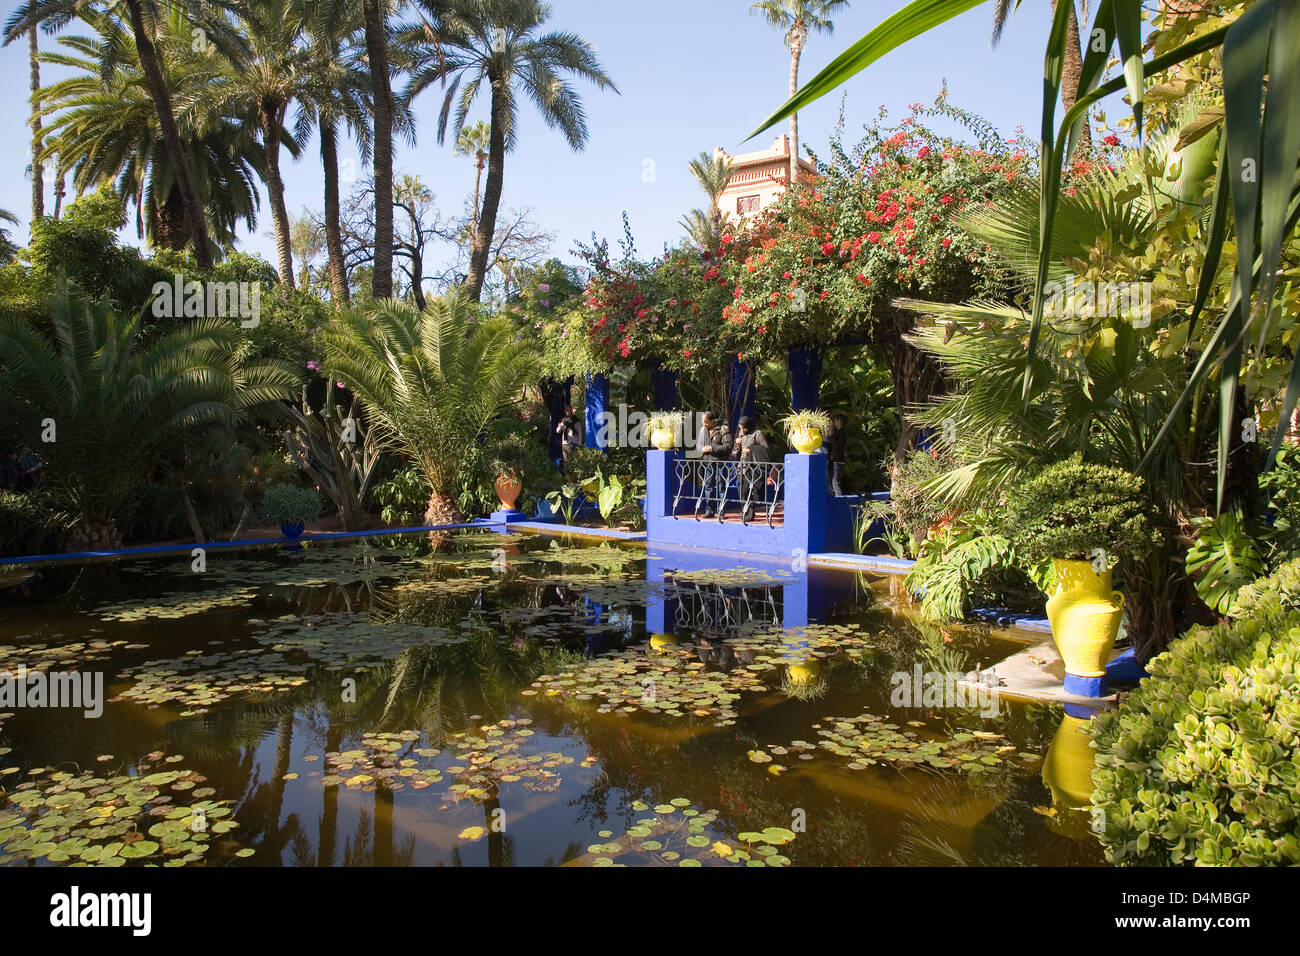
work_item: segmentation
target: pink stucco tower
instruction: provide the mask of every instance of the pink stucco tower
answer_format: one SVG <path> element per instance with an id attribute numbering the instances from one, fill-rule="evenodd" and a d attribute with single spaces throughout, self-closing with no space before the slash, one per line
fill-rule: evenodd
<path id="1" fill-rule="evenodd" d="M 734 222 L 739 222 L 775 201 L 785 190 L 789 176 L 790 143 L 788 135 L 782 134 L 776 137 L 772 145 L 764 150 L 732 156 L 719 147 L 714 150 L 714 157 L 725 157 L 731 159 L 733 171 L 730 181 L 719 198 L 719 207 L 724 217 Z M 800 158 L 799 165 L 802 172 L 808 175 L 815 174 L 812 163 Z"/>

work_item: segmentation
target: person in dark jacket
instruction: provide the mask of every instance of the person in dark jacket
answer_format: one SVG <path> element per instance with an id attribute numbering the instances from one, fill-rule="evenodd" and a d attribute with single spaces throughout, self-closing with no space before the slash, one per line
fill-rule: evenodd
<path id="1" fill-rule="evenodd" d="M 847 419 L 845 414 L 839 413 L 833 417 L 833 427 L 827 443 L 828 472 L 831 494 L 838 497 L 843 495 L 842 482 L 842 475 L 846 461 L 847 427 Z"/>
<path id="2" fill-rule="evenodd" d="M 560 437 L 563 467 L 567 467 L 570 451 L 574 448 L 581 447 L 583 443 L 582 427 L 577 417 L 575 407 L 569 405 L 555 430 Z"/>
<path id="3" fill-rule="evenodd" d="M 712 517 L 716 514 L 714 503 L 724 501 L 730 483 L 727 470 L 720 463 L 730 461 L 733 445 L 733 438 L 726 423 L 720 421 L 712 411 L 706 411 L 701 418 L 704 429 L 700 450 L 704 465 L 704 490 L 706 502 L 705 517 Z"/>
<path id="4" fill-rule="evenodd" d="M 741 499 L 745 503 L 742 520 L 747 522 L 753 518 L 755 501 L 765 500 L 763 484 L 768 478 L 766 465 L 771 462 L 770 450 L 765 436 L 750 416 L 742 416 L 738 422 L 738 431 L 733 450 L 733 458 L 739 462 L 739 482 Z"/>

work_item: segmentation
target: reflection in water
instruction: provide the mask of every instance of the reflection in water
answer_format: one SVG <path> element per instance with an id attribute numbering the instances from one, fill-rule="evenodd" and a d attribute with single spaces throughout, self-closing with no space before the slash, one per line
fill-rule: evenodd
<path id="1" fill-rule="evenodd" d="M 209 575 L 191 575 L 178 559 L 48 570 L 25 591 L 0 591 L 0 667 L 38 652 L 53 661 L 69 654 L 103 668 L 115 696 L 137 684 L 135 673 L 174 659 L 193 661 L 197 680 L 219 660 L 231 696 L 197 708 L 183 680 L 176 700 L 118 699 L 97 722 L 59 711 L 21 711 L 0 723 L 0 767 L 89 766 L 108 753 L 130 762 L 157 750 L 181 755 L 233 809 L 239 826 L 203 865 L 339 866 L 594 864 L 622 834 L 641 831 L 640 820 L 680 815 L 679 851 L 706 864 L 778 856 L 797 865 L 1099 863 L 1097 844 L 1061 827 L 1066 807 L 1088 802 L 1078 742 L 1051 708 L 1019 707 L 990 721 L 966 710 L 891 707 L 889 674 L 914 667 L 962 671 L 1004 658 L 1010 648 L 984 631 L 919 626 L 894 608 L 892 581 L 773 565 L 744 568 L 751 559 L 660 550 L 647 554 L 609 547 L 554 547 L 545 539 L 484 534 L 460 538 L 455 558 L 429 555 L 418 542 L 326 546 L 209 558 Z M 828 714 L 877 715 L 892 734 L 880 760 L 848 762 L 827 748 Z M 978 772 L 908 759 L 939 741 L 992 730 L 1009 749 Z M 328 755 L 370 760 L 377 735 L 401 735 L 402 746 L 362 768 L 335 775 Z M 656 841 L 646 836 L 626 862 L 649 862 Z M 511 765 L 498 746 L 504 735 L 519 744 Z M 796 840 L 784 842 L 798 810 L 807 818 Z M 529 788 L 532 772 L 553 776 L 553 788 Z M 1059 820 L 1034 812 L 1049 800 L 1047 784 Z M 274 654 L 281 672 L 258 670 Z M 493 549 L 510 545 L 503 570 Z"/>

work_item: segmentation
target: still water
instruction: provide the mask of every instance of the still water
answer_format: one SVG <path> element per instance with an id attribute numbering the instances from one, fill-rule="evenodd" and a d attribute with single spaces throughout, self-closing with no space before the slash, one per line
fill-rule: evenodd
<path id="1" fill-rule="evenodd" d="M 1059 865 L 1103 862 L 1083 809 L 1089 761 L 1086 741 L 1060 709 L 921 688 L 922 675 L 958 675 L 989 666 L 1022 646 L 1004 632 L 919 623 L 891 579 L 763 564 L 762 559 L 469 532 L 440 554 L 412 538 L 208 554 L 205 570 L 195 570 L 190 556 L 31 569 L 0 582 L 0 670 L 12 678 L 69 671 L 103 680 L 102 712 L 0 704 L 0 865 L 332 866 L 739 865 Z"/>

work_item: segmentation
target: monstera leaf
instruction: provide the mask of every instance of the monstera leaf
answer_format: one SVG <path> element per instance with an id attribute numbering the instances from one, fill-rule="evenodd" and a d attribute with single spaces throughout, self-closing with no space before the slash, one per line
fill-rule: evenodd
<path id="1" fill-rule="evenodd" d="M 1255 542 L 1246 534 L 1239 515 L 1226 511 L 1212 520 L 1202 519 L 1202 529 L 1187 555 L 1186 566 L 1188 573 L 1194 577 L 1196 590 L 1203 600 L 1218 613 L 1227 614 L 1232 610 L 1238 591 L 1265 573 L 1263 557 Z"/>

